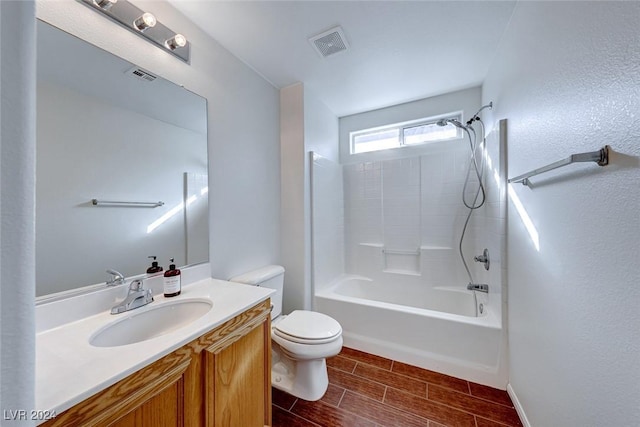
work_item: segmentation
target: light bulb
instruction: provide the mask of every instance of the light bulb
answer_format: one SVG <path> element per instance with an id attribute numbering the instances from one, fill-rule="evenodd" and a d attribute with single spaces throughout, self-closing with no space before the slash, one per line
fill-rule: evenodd
<path id="1" fill-rule="evenodd" d="M 172 50 L 177 49 L 175 48 L 183 47 L 186 45 L 187 41 L 185 37 L 181 34 L 176 34 L 175 36 L 170 39 L 166 41 L 166 45 Z"/>
<path id="2" fill-rule="evenodd" d="M 157 21 L 154 15 L 148 12 L 146 12 L 134 21 L 134 26 L 141 31 L 143 31 L 147 29 L 155 26 Z"/>

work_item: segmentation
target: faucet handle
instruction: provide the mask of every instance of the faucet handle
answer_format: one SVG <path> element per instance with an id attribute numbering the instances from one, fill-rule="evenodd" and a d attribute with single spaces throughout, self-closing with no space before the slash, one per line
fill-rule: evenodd
<path id="1" fill-rule="evenodd" d="M 474 258 L 475 262 L 483 263 L 486 270 L 489 270 L 490 266 L 490 262 L 489 253 L 488 249 L 485 248 L 482 255 L 475 256 Z"/>
<path id="2" fill-rule="evenodd" d="M 143 280 L 141 279 L 135 279 L 137 280 L 132 280 L 129 286 L 129 290 L 132 291 L 142 291 L 143 289 Z"/>
<path id="3" fill-rule="evenodd" d="M 125 280 L 125 277 L 119 272 L 113 269 L 107 269 L 106 272 L 107 273 L 111 275 L 111 279 L 106 282 L 107 287 L 108 286 L 113 286 L 123 284 Z"/>

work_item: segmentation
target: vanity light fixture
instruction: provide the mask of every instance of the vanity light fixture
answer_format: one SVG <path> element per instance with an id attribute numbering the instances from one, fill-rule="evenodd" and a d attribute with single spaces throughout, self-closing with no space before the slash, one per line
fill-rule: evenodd
<path id="1" fill-rule="evenodd" d="M 138 18 L 134 21 L 134 25 L 138 30 L 143 31 L 148 28 L 152 28 L 156 25 L 157 21 L 154 15 L 148 12 L 145 12 Z"/>
<path id="2" fill-rule="evenodd" d="M 164 25 L 151 13 L 140 9 L 136 6 L 126 0 L 78 0 L 93 10 L 102 14 L 138 35 L 143 37 L 156 45 L 187 63 L 190 63 L 190 44 L 184 35 L 175 32 Z"/>
<path id="3" fill-rule="evenodd" d="M 104 10 L 108 10 L 119 0 L 93 0 L 95 4 L 99 7 Z"/>

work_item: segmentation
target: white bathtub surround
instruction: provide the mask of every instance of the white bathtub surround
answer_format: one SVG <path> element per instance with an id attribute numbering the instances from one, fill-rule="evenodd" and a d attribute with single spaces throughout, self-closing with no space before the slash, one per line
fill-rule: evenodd
<path id="1" fill-rule="evenodd" d="M 458 247 L 463 226 L 469 212 L 461 199 L 470 152 L 468 140 L 449 141 L 428 147 L 421 156 L 344 165 L 344 187 L 345 273 L 331 281 L 315 281 L 316 308 L 338 320 L 343 326 L 346 345 L 418 366 L 502 389 L 507 386 L 506 311 L 503 300 L 505 244 L 506 124 L 499 121 L 494 127 L 488 125 L 487 150 L 478 154 L 486 161 L 484 179 L 487 202 L 473 213 L 465 235 L 463 250 L 475 283 L 489 285 L 489 294 L 466 290 L 469 279 L 460 259 Z M 491 269 L 486 271 L 483 264 L 474 262 L 474 256 L 482 254 L 485 248 L 489 249 Z M 314 242 L 314 256 L 337 256 Z M 472 179 L 467 187 L 468 199 L 475 196 L 477 181 Z M 324 203 L 314 197 L 314 205 Z M 328 231 L 327 223 L 323 223 L 324 233 Z"/>
<path id="2" fill-rule="evenodd" d="M 499 120 L 491 126 L 487 123 L 488 130 L 486 144 L 486 150 L 483 154 L 485 163 L 485 177 L 484 181 L 486 194 L 485 205 L 474 212 L 470 225 L 471 229 L 469 241 L 465 247 L 465 253 L 477 283 L 502 284 L 502 286 L 492 286 L 488 295 L 490 304 L 502 307 L 502 321 L 504 325 L 508 325 L 506 299 L 508 285 L 507 281 L 506 248 L 507 189 L 506 180 L 508 167 L 506 163 L 507 131 L 508 120 Z M 485 247 L 489 250 L 490 268 L 487 272 L 481 263 L 473 262 L 473 257 L 482 254 Z"/>
<path id="3" fill-rule="evenodd" d="M 382 222 L 383 227 L 381 240 L 384 244 L 384 271 L 411 274 L 418 274 L 420 270 L 419 259 L 419 248 L 421 244 L 420 228 L 421 220 L 421 187 L 420 183 L 421 173 L 420 158 L 414 157 L 405 159 L 393 160 L 382 162 L 380 170 L 382 184 L 381 188 Z M 365 168 L 373 164 L 367 163 Z M 359 218 L 351 218 L 357 222 Z M 378 163 L 373 163 L 374 168 Z"/>
<path id="4" fill-rule="evenodd" d="M 145 341 L 117 347 L 95 347 L 89 344 L 90 338 L 104 326 L 128 314 L 111 315 L 109 310 L 85 314 L 77 314 L 75 320 L 60 325 L 57 319 L 50 321 L 45 317 L 52 316 L 54 311 L 46 309 L 48 304 L 56 305 L 57 310 L 83 310 L 84 299 L 91 299 L 90 294 L 68 300 L 39 305 L 35 310 L 41 324 L 52 327 L 41 331 L 36 335 L 36 409 L 61 412 L 157 360 L 270 296 L 273 292 L 269 289 L 241 285 L 208 278 L 183 286 L 181 296 L 168 298 L 156 293 L 155 301 L 133 311 L 140 313 L 168 303 L 191 299 L 212 301 L 214 307 L 204 316 L 181 328 Z"/>
<path id="5" fill-rule="evenodd" d="M 343 185 L 343 169 L 341 165 L 314 152 L 310 152 L 311 172 L 311 198 L 312 246 L 314 250 L 312 260 L 312 283 L 326 284 L 345 271 L 344 260 L 344 208 Z"/>
<path id="6" fill-rule="evenodd" d="M 447 281 L 453 278 L 453 282 L 468 282 L 468 278 L 456 254 L 461 230 L 468 211 L 461 202 L 466 166 L 469 161 L 469 147 L 462 139 L 430 149 L 429 153 L 418 157 L 353 164 L 344 166 L 346 271 L 374 278 L 385 272 L 394 272 L 400 274 L 420 274 L 434 286 L 443 282 L 438 272 L 445 271 Z M 465 250 L 467 255 L 474 254 L 473 235 L 477 228 L 472 225 L 465 236 Z M 371 256 L 371 247 L 381 247 L 383 256 L 381 260 Z M 445 252 L 450 255 L 449 261 L 442 259 Z"/>

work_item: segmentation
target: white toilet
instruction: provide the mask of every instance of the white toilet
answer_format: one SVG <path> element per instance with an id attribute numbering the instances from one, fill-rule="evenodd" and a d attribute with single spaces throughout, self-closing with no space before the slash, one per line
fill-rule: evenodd
<path id="1" fill-rule="evenodd" d="M 296 310 L 288 315 L 282 315 L 284 268 L 276 265 L 269 265 L 230 279 L 229 281 L 275 289 L 276 293 L 270 298 L 274 308 L 271 313 L 272 321 L 272 385 L 276 388 L 302 399 L 312 401 L 320 399 L 327 390 L 328 382 L 326 358 L 337 355 L 342 349 L 342 328 L 336 320 L 321 313 L 304 310 Z"/>

